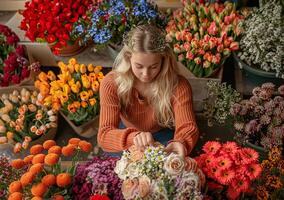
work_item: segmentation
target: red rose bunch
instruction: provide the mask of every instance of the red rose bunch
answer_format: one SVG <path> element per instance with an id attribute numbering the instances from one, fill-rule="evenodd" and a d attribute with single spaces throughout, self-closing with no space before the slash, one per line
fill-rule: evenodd
<path id="1" fill-rule="evenodd" d="M 8 27 L 4 25 L 0 24 L 0 86 L 8 86 L 11 82 L 14 84 L 18 84 L 22 80 L 28 77 L 29 77 L 30 72 L 30 68 L 29 70 L 28 66 L 29 63 L 25 56 L 25 53 L 24 48 L 22 45 L 18 45 L 19 39 L 17 35 Z"/>
<path id="2" fill-rule="evenodd" d="M 79 18 L 87 18 L 86 12 L 92 4 L 92 0 L 32 0 L 25 3 L 25 10 L 21 14 L 23 15 L 23 19 L 21 22 L 20 28 L 26 32 L 26 36 L 32 41 L 43 42 L 47 42 L 52 44 L 52 49 L 55 54 L 58 54 L 59 49 L 67 45 L 67 41 L 73 42 L 77 39 L 76 35 L 71 34 L 73 28 L 73 24 L 78 21 Z"/>

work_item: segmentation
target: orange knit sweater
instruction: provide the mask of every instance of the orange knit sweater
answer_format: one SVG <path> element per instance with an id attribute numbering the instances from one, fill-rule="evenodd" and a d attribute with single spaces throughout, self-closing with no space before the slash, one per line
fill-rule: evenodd
<path id="1" fill-rule="evenodd" d="M 117 94 L 117 86 L 115 82 L 115 72 L 110 72 L 105 77 L 101 83 L 100 90 L 100 119 L 98 137 L 97 136 L 98 143 L 103 150 L 109 152 L 118 152 L 126 149 L 133 145 L 133 139 L 135 135 L 141 131 L 150 132 L 154 133 L 163 128 L 159 126 L 154 116 L 154 111 L 151 105 L 150 105 L 145 101 L 139 99 L 137 90 L 133 89 L 133 99 L 127 110 L 127 116 L 122 115 L 120 108 L 119 98 Z M 183 143 L 187 150 L 187 154 L 190 152 L 196 143 L 199 135 L 192 107 L 192 93 L 190 85 L 186 79 L 180 76 L 179 78 L 179 82 L 173 93 L 171 102 L 175 118 L 175 132 L 173 141 L 178 141 Z M 123 129 L 117 129 L 121 120 L 127 128 Z"/>

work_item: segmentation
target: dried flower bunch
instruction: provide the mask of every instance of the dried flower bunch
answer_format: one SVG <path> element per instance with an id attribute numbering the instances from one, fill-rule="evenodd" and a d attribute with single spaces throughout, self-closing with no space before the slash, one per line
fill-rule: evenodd
<path id="1" fill-rule="evenodd" d="M 29 199 L 33 200 L 54 199 L 62 199 L 71 200 L 71 190 L 75 169 L 80 153 L 84 152 L 88 153 L 92 150 L 92 146 L 89 142 L 75 138 L 71 138 L 66 146 L 61 147 L 57 145 L 55 141 L 51 140 L 47 140 L 41 145 L 35 145 L 30 148 L 30 154 L 23 159 L 18 159 L 12 160 L 11 164 L 14 169 L 21 169 L 24 167 L 28 168 L 27 172 L 22 175 L 19 179 L 10 184 L 9 189 L 10 194 L 8 200 Z M 72 166 L 64 168 L 60 159 L 64 156 L 67 157 L 72 157 Z"/>
<path id="2" fill-rule="evenodd" d="M 254 12 L 246 18 L 242 25 L 243 30 L 240 42 L 240 50 L 238 53 L 238 57 L 246 63 L 253 66 L 261 69 L 265 71 L 275 72 L 277 77 L 284 78 L 284 33 L 282 29 L 283 25 L 283 1 L 281 4 L 281 0 L 270 0 L 265 5 Z"/>
<path id="3" fill-rule="evenodd" d="M 0 120 L 0 144 L 10 143 L 15 145 L 14 150 L 15 153 L 28 148 L 30 142 L 40 137 L 45 134 L 48 134 L 49 129 L 57 127 L 57 113 L 42 106 L 38 101 L 38 91 L 30 91 L 24 88 L 20 91 L 16 90 L 9 94 L 2 94 L 0 97 L 0 111 L 1 115 Z"/>

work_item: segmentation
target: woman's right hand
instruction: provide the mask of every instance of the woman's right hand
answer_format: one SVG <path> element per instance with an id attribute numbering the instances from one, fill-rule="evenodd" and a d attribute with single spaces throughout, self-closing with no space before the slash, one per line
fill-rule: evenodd
<path id="1" fill-rule="evenodd" d="M 153 133 L 147 132 L 141 132 L 135 136 L 133 140 L 134 144 L 140 151 L 144 151 L 146 147 L 154 144 L 154 140 L 152 134 Z"/>

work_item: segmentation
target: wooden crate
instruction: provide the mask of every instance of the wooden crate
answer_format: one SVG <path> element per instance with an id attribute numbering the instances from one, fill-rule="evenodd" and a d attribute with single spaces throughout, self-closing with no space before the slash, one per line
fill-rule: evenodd
<path id="1" fill-rule="evenodd" d="M 193 98 L 193 106 L 195 111 L 197 112 L 201 112 L 203 109 L 203 100 L 207 98 L 208 96 L 208 91 L 207 82 L 212 80 L 213 81 L 220 82 L 222 81 L 223 73 L 223 65 L 221 68 L 218 72 L 214 77 L 206 78 L 199 78 L 194 76 L 183 64 L 179 63 L 178 64 L 179 70 L 182 76 L 183 75 L 190 83 L 192 88 Z"/>

